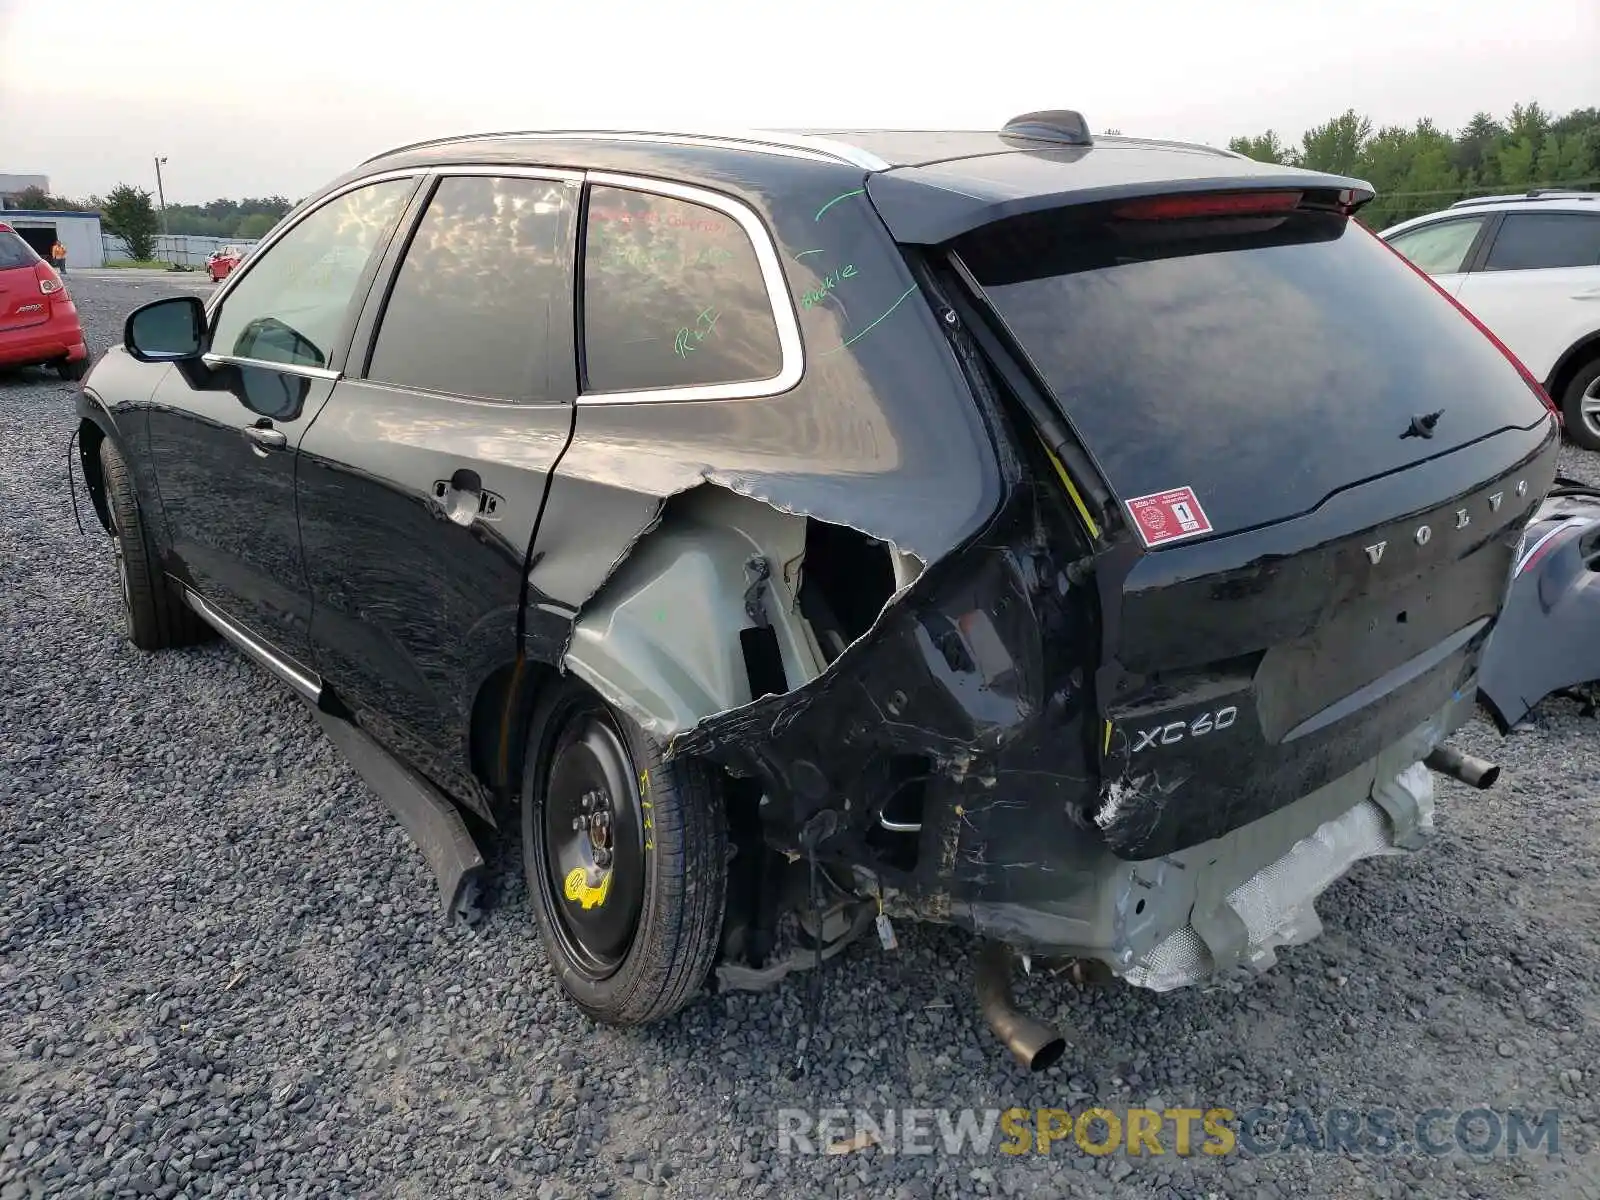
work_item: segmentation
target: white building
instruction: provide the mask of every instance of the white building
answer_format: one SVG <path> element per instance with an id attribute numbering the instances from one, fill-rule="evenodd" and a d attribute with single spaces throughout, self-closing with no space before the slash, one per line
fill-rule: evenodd
<path id="1" fill-rule="evenodd" d="M 52 245 L 58 239 L 67 250 L 67 269 L 104 266 L 104 257 L 100 213 L 92 212 L 0 209 L 0 221 L 10 226 L 48 262 Z"/>
<path id="2" fill-rule="evenodd" d="M 49 195 L 49 179 L 45 175 L 0 174 L 0 222 L 9 225 L 42 257 L 49 261 L 52 244 L 58 239 L 68 252 L 67 268 L 103 266 L 105 261 L 99 212 L 89 212 L 28 209 L 17 207 L 21 193 L 33 189 Z"/>
<path id="3" fill-rule="evenodd" d="M 49 191 L 49 178 L 43 175 L 0 173 L 0 209 L 18 206 L 18 196 L 29 189 L 35 189 L 47 195 Z"/>

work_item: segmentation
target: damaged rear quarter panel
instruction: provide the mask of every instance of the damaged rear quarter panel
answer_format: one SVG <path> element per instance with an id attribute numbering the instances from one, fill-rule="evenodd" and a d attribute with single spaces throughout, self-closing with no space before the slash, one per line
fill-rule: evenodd
<path id="1" fill-rule="evenodd" d="M 697 150 L 642 174 L 708 188 L 749 205 L 773 235 L 788 291 L 776 299 L 798 313 L 804 356 L 804 376 L 790 391 L 758 398 L 611 402 L 602 394 L 580 399 L 574 438 L 552 483 L 529 575 L 528 647 L 538 657 L 565 646 L 565 664 L 663 735 L 749 700 L 748 688 L 721 656 L 738 647 L 738 624 L 721 630 L 723 641 L 687 647 L 664 623 L 653 633 L 630 624 L 625 645 L 609 646 L 607 625 L 618 615 L 613 590 L 637 593 L 646 581 L 618 570 L 657 536 L 674 537 L 666 503 L 708 483 L 790 515 L 854 528 L 926 563 L 937 561 L 976 533 L 1001 504 L 1002 482 L 992 434 L 971 399 L 960 368 L 904 261 L 862 194 L 860 170 L 765 156 Z M 727 606 L 726 583 L 710 568 L 677 590 L 671 602 L 711 613 Z M 640 655 L 659 656 L 659 663 L 640 668 Z M 632 705 L 627 690 L 644 688 Z"/>

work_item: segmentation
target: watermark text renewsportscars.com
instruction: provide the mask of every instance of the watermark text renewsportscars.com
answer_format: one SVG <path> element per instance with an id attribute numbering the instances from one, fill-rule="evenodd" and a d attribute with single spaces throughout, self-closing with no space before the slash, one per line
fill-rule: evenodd
<path id="1" fill-rule="evenodd" d="M 775 1116 L 780 1154 L 835 1154 L 868 1151 L 907 1155 L 1046 1155 L 1050 1154 L 1220 1156 L 1242 1153 L 1258 1156 L 1297 1151 L 1380 1156 L 1430 1156 L 1515 1157 L 1530 1153 L 1559 1154 L 1561 1113 L 1558 1109 L 1430 1108 L 1409 1115 L 1389 1108 L 1324 1110 L 1264 1106 L 1249 1108 L 1018 1108 L 780 1109 Z"/>

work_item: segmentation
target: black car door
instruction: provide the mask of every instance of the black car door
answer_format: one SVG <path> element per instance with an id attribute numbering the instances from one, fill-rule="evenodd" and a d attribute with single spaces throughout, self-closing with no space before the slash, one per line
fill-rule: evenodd
<path id="1" fill-rule="evenodd" d="M 474 698 L 486 678 L 516 658 L 524 567 L 549 474 L 571 434 L 576 387 L 573 317 L 575 225 L 581 178 L 576 174 L 503 168 L 479 171 L 463 168 L 442 173 L 408 239 L 396 239 L 356 329 L 352 361 L 299 450 L 298 503 L 307 575 L 314 600 L 311 650 L 323 677 L 363 726 L 395 753 L 458 797 L 476 800 L 465 738 Z"/>
<path id="2" fill-rule="evenodd" d="M 304 670 L 309 664 L 310 595 L 301 559 L 294 487 L 296 449 L 341 375 L 342 351 L 367 286 L 419 178 L 410 176 L 367 183 L 336 194 L 301 216 L 250 260 L 252 265 L 220 294 L 209 312 L 210 345 L 203 370 L 168 367 L 147 408 L 149 445 L 170 547 L 166 569 L 194 591 L 212 611 Z"/>

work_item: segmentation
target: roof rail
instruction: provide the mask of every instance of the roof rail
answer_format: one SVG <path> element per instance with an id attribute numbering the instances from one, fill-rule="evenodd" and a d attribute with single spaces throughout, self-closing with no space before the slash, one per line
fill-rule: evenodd
<path id="1" fill-rule="evenodd" d="M 805 157 L 857 166 L 867 170 L 887 170 L 890 164 L 863 149 L 824 138 L 795 133 L 761 130 L 691 133 L 631 130 L 542 130 L 482 132 L 428 139 L 395 147 L 369 157 L 361 166 L 404 152 L 479 140 L 506 139 L 533 140 L 582 139 L 670 143 L 689 145 L 735 147 L 751 151 Z"/>
<path id="2" fill-rule="evenodd" d="M 1534 188 L 1524 192 L 1504 193 L 1463 199 L 1449 205 L 1451 209 L 1487 204 L 1523 200 L 1593 200 L 1600 199 L 1600 192 L 1574 190 L 1551 188 Z"/>
<path id="3" fill-rule="evenodd" d="M 1106 140 L 1113 143 L 1155 147 L 1194 150 L 1230 158 L 1250 161 L 1249 156 L 1230 149 L 1206 144 L 1180 140 L 1152 138 L 1120 135 L 1107 135 Z"/>

